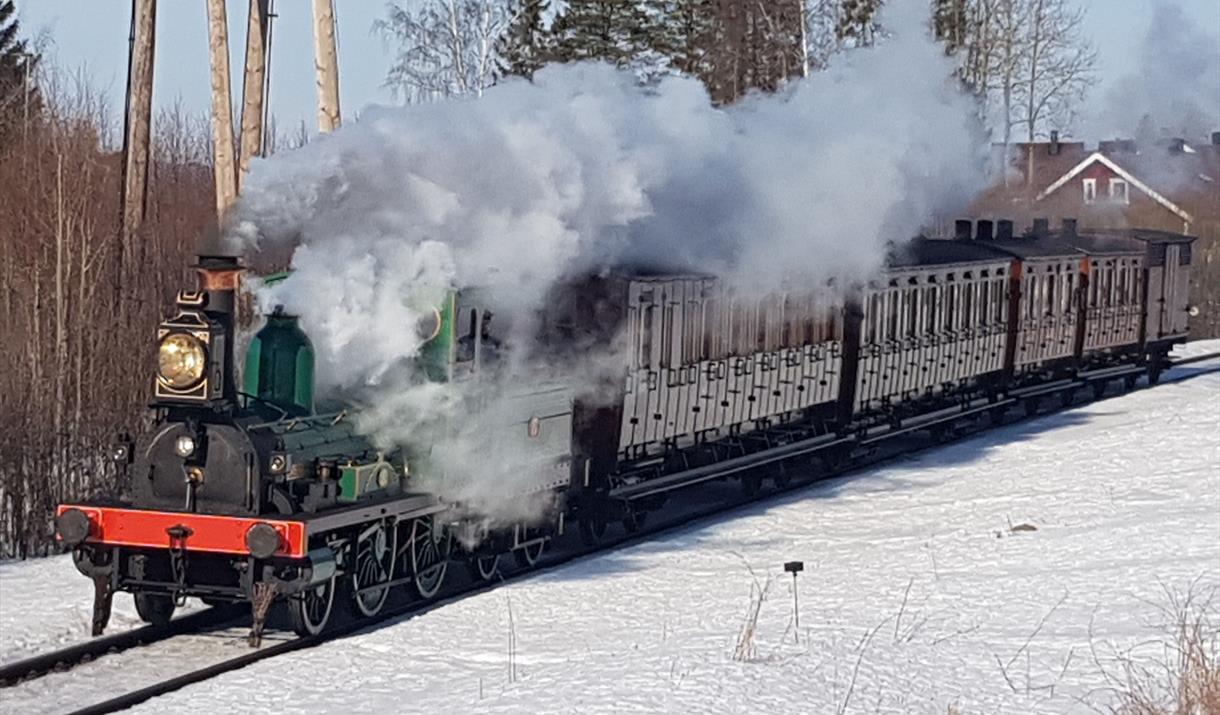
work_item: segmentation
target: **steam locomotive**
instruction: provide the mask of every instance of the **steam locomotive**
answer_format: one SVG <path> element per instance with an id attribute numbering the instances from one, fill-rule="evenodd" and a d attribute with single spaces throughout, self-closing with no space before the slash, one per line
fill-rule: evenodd
<path id="1" fill-rule="evenodd" d="M 884 440 L 917 432 L 944 437 L 963 420 L 1002 419 L 1013 408 L 1034 412 L 1048 398 L 1068 404 L 1079 389 L 1102 393 L 1111 382 L 1157 381 L 1172 346 L 1185 340 L 1192 237 L 1155 231 L 1080 232 L 1070 219 L 1054 232 L 1044 219 L 1017 236 L 1011 221 L 958 221 L 954 239 L 917 238 L 894 249 L 883 272 L 868 284 L 740 294 L 712 276 L 624 269 L 557 285 L 540 319 L 538 342 L 554 352 L 611 355 L 614 376 L 595 399 L 577 387 L 539 378 L 516 381 L 515 392 L 500 403 L 487 444 L 525 454 L 552 498 L 544 518 L 490 525 L 421 488 L 413 454 L 376 449 L 356 428 L 350 411 L 315 407 L 312 347 L 292 316 L 273 314 L 245 351 L 241 388 L 236 384 L 234 304 L 243 269 L 236 258 L 208 254 L 198 259 L 199 290 L 178 293 L 176 314 L 158 327 L 153 429 L 113 448 L 130 486 L 124 498 L 62 504 L 56 513 L 56 535 L 95 586 L 93 631 L 103 632 L 114 592 L 129 591 L 143 620 L 165 624 L 185 598 L 250 603 L 256 643 L 271 605 L 282 602 L 297 633 L 320 634 L 340 601 L 366 617 L 378 614 L 396 589 L 426 600 L 438 594 L 451 564 L 466 564 L 475 579 L 494 579 L 510 555 L 520 569 L 536 565 L 549 541 L 574 525 L 586 541 L 597 542 L 615 522 L 632 531 L 665 500 L 711 480 L 733 478 L 752 494 L 768 479 L 783 487 L 796 473 L 809 478 L 841 467 Z M 500 349 L 476 290 L 451 293 L 420 329 L 427 341 L 415 361 L 422 378 L 437 381 L 488 381 Z"/>

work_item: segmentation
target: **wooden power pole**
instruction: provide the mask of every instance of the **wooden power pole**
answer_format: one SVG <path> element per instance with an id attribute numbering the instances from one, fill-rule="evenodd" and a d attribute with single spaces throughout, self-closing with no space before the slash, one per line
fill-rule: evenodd
<path id="1" fill-rule="evenodd" d="M 214 169 L 217 215 L 218 220 L 222 220 L 236 198 L 237 191 L 229 59 L 225 0 L 207 0 L 211 65 L 212 117 L 214 148 Z"/>
<path id="2" fill-rule="evenodd" d="M 126 105 L 122 199 L 121 234 L 117 254 L 116 291 L 121 292 L 123 277 L 135 260 L 131 253 L 135 243 L 134 237 L 144 221 L 146 210 L 150 149 L 155 31 L 156 0 L 132 0 L 132 19 Z"/>
<path id="3" fill-rule="evenodd" d="M 316 80 L 317 86 L 319 130 L 323 132 L 334 131 L 340 124 L 339 83 L 338 73 L 333 0 L 313 0 Z"/>
<path id="4" fill-rule="evenodd" d="M 239 167 L 237 177 L 238 191 L 253 158 L 262 155 L 265 128 L 263 124 L 267 82 L 266 77 L 270 15 L 269 0 L 250 0 L 243 88 L 243 98 L 241 119 Z"/>

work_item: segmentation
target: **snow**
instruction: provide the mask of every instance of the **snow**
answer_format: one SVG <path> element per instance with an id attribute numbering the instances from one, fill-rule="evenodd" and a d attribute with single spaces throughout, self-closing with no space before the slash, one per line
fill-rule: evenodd
<path id="1" fill-rule="evenodd" d="M 621 712 L 947 712 L 1089 712 L 1110 703 L 1115 654 L 1159 638 L 1167 592 L 1220 586 L 1220 374 L 1201 375 L 1005 427 L 857 475 L 830 481 L 703 521 L 634 546 L 550 570 L 315 649 L 271 659 L 146 703 L 136 712 Z M 6 660 L 87 630 L 90 585 L 63 559 L 0 565 L 0 657 Z M 769 588 L 758 617 L 754 656 L 743 663 L 732 658 L 756 583 Z M 800 629 L 792 625 L 791 579 L 781 568 L 790 559 L 806 562 L 799 579 Z M 1168 381 L 1216 366 L 1212 361 L 1173 370 Z M 129 600 L 116 602 L 120 624 L 130 617 Z M 1195 354 L 1220 348 L 1216 341 L 1188 347 Z M 515 640 L 515 674 L 510 666 L 509 636 Z"/>

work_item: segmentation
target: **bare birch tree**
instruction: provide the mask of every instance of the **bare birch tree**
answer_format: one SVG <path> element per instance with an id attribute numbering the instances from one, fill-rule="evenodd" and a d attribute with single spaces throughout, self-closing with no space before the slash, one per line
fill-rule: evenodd
<path id="1" fill-rule="evenodd" d="M 386 18 L 375 23 L 374 28 L 386 42 L 397 45 L 397 56 L 387 75 L 385 84 L 406 103 L 433 101 L 466 94 L 480 95 L 495 82 L 497 67 L 496 43 L 513 20 L 513 11 L 504 0 L 426 0 L 413 12 L 397 4 L 388 6 Z"/>

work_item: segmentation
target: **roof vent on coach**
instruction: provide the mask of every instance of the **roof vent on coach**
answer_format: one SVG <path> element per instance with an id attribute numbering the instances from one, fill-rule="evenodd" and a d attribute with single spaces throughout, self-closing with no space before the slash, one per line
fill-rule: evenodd
<path id="1" fill-rule="evenodd" d="M 1075 237 L 1077 234 L 1077 218 L 1064 218 L 1062 221 L 1062 232 L 1064 236 L 1071 237 Z"/>
<path id="2" fill-rule="evenodd" d="M 977 221 L 975 236 L 976 240 L 988 241 L 992 240 L 994 236 L 993 229 L 994 225 L 993 221 L 984 219 Z"/>
<path id="3" fill-rule="evenodd" d="M 973 223 L 970 219 L 959 219 L 955 221 L 955 229 L 954 236 L 955 240 L 970 240 L 972 237 Z"/>
<path id="4" fill-rule="evenodd" d="M 1049 234 L 1050 226 L 1050 222 L 1048 218 L 1035 218 L 1033 220 L 1031 233 L 1033 237 L 1038 238 L 1045 237 Z"/>
<path id="5" fill-rule="evenodd" d="M 997 223 L 997 240 L 1011 240 L 1014 235 L 1014 222 L 1011 220 L 999 220 Z"/>

